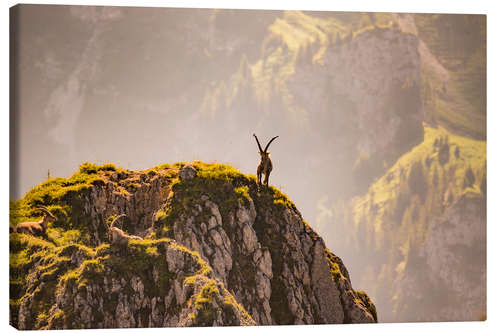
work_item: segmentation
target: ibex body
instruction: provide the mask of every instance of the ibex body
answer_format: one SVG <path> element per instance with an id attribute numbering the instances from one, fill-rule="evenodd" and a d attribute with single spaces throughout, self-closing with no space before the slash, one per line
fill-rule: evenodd
<path id="1" fill-rule="evenodd" d="M 125 214 L 122 214 L 113 219 L 113 220 L 108 230 L 108 237 L 111 244 L 122 245 L 127 245 L 130 239 L 131 240 L 143 240 L 141 237 L 133 235 L 129 235 L 122 230 L 117 227 L 114 226 L 115 222 L 120 218 L 126 216 Z"/>
<path id="2" fill-rule="evenodd" d="M 29 221 L 20 223 L 14 227 L 12 227 L 12 231 L 18 233 L 25 233 L 37 236 L 41 236 L 46 234 L 46 230 L 49 222 L 56 220 L 56 217 L 45 207 L 41 206 L 36 209 L 43 211 L 43 215 L 42 220 L 38 221 Z"/>
<path id="3" fill-rule="evenodd" d="M 264 150 L 262 150 L 260 143 L 256 135 L 253 134 L 257 142 L 258 147 L 260 156 L 261 156 L 261 160 L 257 168 L 257 175 L 259 187 L 262 185 L 262 175 L 264 175 L 264 185 L 268 186 L 270 174 L 273 168 L 272 162 L 270 158 L 270 154 L 267 150 L 271 143 L 271 142 L 275 140 L 278 136 L 273 137 L 266 146 Z"/>

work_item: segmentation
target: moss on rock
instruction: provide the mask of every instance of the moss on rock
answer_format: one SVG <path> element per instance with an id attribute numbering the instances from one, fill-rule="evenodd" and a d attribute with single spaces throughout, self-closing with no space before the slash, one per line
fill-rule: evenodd
<path id="1" fill-rule="evenodd" d="M 236 301 L 234 290 L 268 288 L 259 291 L 260 297 L 270 297 L 270 307 L 259 309 L 271 324 L 271 315 L 278 323 L 289 323 L 288 284 L 281 278 L 285 266 L 294 267 L 293 258 L 283 253 L 291 253 L 287 242 L 294 241 L 291 233 L 300 232 L 315 242 L 320 238 L 307 224 L 289 198 L 273 186 L 258 188 L 255 176 L 246 175 L 231 166 L 197 161 L 189 163 L 190 177 L 180 177 L 181 171 L 188 163 L 167 164 L 143 171 L 131 171 L 117 168 L 110 164 L 100 166 L 86 162 L 69 179 L 57 178 L 51 179 L 34 188 L 21 200 L 11 203 L 11 217 L 14 224 L 29 219 L 41 219 L 34 207 L 43 203 L 58 219 L 49 225 L 46 236 L 42 237 L 13 233 L 10 238 L 10 296 L 11 324 L 22 329 L 61 328 L 91 328 L 184 325 L 251 325 L 256 323 L 245 308 L 249 304 Z M 130 240 L 125 246 L 108 244 L 106 232 L 113 217 L 126 212 L 127 216 L 118 226 L 128 233 L 143 232 L 144 240 Z M 180 241 L 202 236 L 210 237 L 211 246 L 217 246 L 218 263 L 211 268 L 213 257 L 193 251 L 193 246 Z M 155 199 L 147 217 L 144 211 L 134 211 L 153 195 Z M 232 270 L 226 272 L 228 281 L 214 277 L 227 267 L 228 262 L 232 262 Z M 244 247 L 236 252 L 230 248 L 239 242 Z M 129 214 L 135 214 L 135 219 L 152 223 L 140 225 Z M 245 224 L 245 234 L 242 233 L 241 223 Z"/>

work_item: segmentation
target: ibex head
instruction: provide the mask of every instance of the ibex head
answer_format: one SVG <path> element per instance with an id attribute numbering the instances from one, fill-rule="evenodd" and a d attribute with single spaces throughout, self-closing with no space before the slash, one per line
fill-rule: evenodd
<path id="1" fill-rule="evenodd" d="M 109 228 L 114 227 L 114 225 L 116 222 L 117 221 L 121 218 L 126 216 L 126 214 L 123 214 L 119 215 L 114 218 L 109 226 Z"/>
<path id="2" fill-rule="evenodd" d="M 127 215 L 125 214 L 121 214 L 113 219 L 111 223 L 108 227 L 107 236 L 108 238 L 112 243 L 113 239 L 113 232 L 114 230 L 123 233 L 123 232 L 114 226 L 115 222 L 122 217 L 124 217 Z M 106 222 L 105 225 L 107 225 Z"/>
<path id="3" fill-rule="evenodd" d="M 44 230 L 48 227 L 48 223 L 51 222 L 55 222 L 57 219 L 48 209 L 47 207 L 40 205 L 36 207 L 36 210 L 40 210 L 41 211 L 43 215 L 42 220 L 38 222 L 39 224 L 43 229 Z"/>
<path id="4" fill-rule="evenodd" d="M 56 221 L 57 218 L 49 211 L 47 207 L 40 205 L 36 207 L 36 210 L 40 210 L 42 212 L 44 220 L 51 221 Z"/>
<path id="5" fill-rule="evenodd" d="M 260 143 L 257 137 L 254 132 L 253 136 L 255 137 L 259 150 L 259 154 L 260 154 L 262 159 L 264 160 L 269 158 L 269 153 L 267 150 L 272 142 L 273 141 L 280 136 L 276 136 L 271 139 L 267 144 L 264 150 L 262 150 Z"/>

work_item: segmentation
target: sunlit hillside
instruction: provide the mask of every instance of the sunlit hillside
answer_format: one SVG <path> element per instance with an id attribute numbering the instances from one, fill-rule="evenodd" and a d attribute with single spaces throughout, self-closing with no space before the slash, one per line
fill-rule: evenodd
<path id="1" fill-rule="evenodd" d="M 424 61 L 422 70 L 426 83 L 423 95 L 424 106 L 429 109 L 427 120 L 434 123 L 438 123 L 459 134 L 485 140 L 486 134 L 486 17 L 481 15 L 415 15 L 414 20 L 418 35 L 426 49 L 423 53 L 428 61 Z M 429 57 L 431 53 L 441 70 L 436 71 Z"/>
<path id="2" fill-rule="evenodd" d="M 290 196 L 306 221 L 321 234 L 327 246 L 340 255 L 352 272 L 354 287 L 367 291 L 377 304 L 378 321 L 451 320 L 484 318 L 486 163 L 486 15 L 470 15 L 187 9 L 80 8 L 27 6 L 20 19 L 27 27 L 18 37 L 23 40 L 20 75 L 23 106 L 20 116 L 19 160 L 14 161 L 12 200 L 43 193 L 27 191 L 37 183 L 78 189 L 89 184 L 77 175 L 71 176 L 74 167 L 84 161 L 98 162 L 115 161 L 123 169 L 144 170 L 165 162 L 201 160 L 233 165 L 245 174 L 255 174 L 260 158 L 252 132 L 263 142 L 279 135 L 269 148 L 273 164 L 270 184 Z M 12 214 L 15 222 L 34 213 L 18 203 Z M 55 40 L 63 25 L 66 34 Z M 53 178 L 45 184 L 48 168 Z M 459 268 L 474 267 L 464 273 Z"/>
<path id="3" fill-rule="evenodd" d="M 401 282 L 407 278 L 408 272 L 430 259 L 425 249 L 430 243 L 435 224 L 439 225 L 451 218 L 439 219 L 457 206 L 474 205 L 480 214 L 477 218 L 485 218 L 486 200 L 486 142 L 457 136 L 442 128 L 433 128 L 426 126 L 424 141 L 405 154 L 374 183 L 364 195 L 329 206 L 323 201 L 321 205 L 322 212 L 317 219 L 317 225 L 338 252 L 342 254 L 360 279 L 356 284 L 365 285 L 385 311 L 386 320 L 423 320 L 437 310 L 433 307 L 416 311 L 407 305 L 415 300 L 406 298 Z M 481 263 L 472 280 L 481 281 L 481 274 L 485 273 L 485 234 L 481 235 L 485 228 L 485 222 L 480 220 L 475 230 L 480 238 L 471 243 L 462 244 L 463 239 L 444 240 L 432 246 L 442 247 L 464 245 L 469 253 L 476 253 L 475 261 Z M 430 287 L 434 282 L 433 271 L 420 270 L 421 277 L 420 284 L 411 287 L 422 290 L 422 297 L 441 305 L 436 298 L 442 296 Z M 454 256 L 441 258 L 445 261 L 461 262 L 460 254 L 454 250 Z M 483 308 L 476 308 L 476 317 L 461 313 L 465 317 L 478 320 Z"/>
<path id="4" fill-rule="evenodd" d="M 485 26 L 483 16 L 405 14 L 286 12 L 271 24 L 262 45 L 260 58 L 254 63 L 243 57 L 238 71 L 230 78 L 217 83 L 206 91 L 202 112 L 216 124 L 226 123 L 231 129 L 239 119 L 264 133 L 287 133 L 286 143 L 293 153 L 278 156 L 282 165 L 292 163 L 293 167 L 280 170 L 278 176 L 294 180 L 285 185 L 297 194 L 304 213 L 325 236 L 327 243 L 343 255 L 356 272 L 355 284 L 369 290 L 380 306 L 381 321 L 457 319 L 447 310 L 454 301 L 464 304 L 457 316 L 474 320 L 482 317 L 484 302 L 483 293 L 471 287 L 469 294 L 450 282 L 447 290 L 431 278 L 433 266 L 422 276 L 412 272 L 420 261 L 431 259 L 441 221 L 452 215 L 458 219 L 467 217 L 459 211 L 463 205 L 472 205 L 477 211 L 477 243 L 479 248 L 469 249 L 483 259 L 482 246 L 486 189 Z M 417 294 L 437 306 L 420 307 L 409 290 L 420 290 Z M 456 254 L 449 262 L 469 263 L 471 258 Z M 478 282 L 472 278 L 462 284 Z M 449 246 L 459 246 L 451 239 Z M 485 265 L 479 266 L 479 273 L 484 271 Z M 482 280 L 481 273 L 474 277 Z"/>

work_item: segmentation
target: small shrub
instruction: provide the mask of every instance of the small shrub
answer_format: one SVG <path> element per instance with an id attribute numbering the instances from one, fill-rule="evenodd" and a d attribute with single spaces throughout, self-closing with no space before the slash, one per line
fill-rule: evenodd
<path id="1" fill-rule="evenodd" d="M 466 171 L 465 174 L 463 185 L 463 188 L 473 187 L 475 182 L 475 176 L 473 171 L 471 167 L 469 166 Z"/>
<path id="2" fill-rule="evenodd" d="M 487 190 L 486 173 L 487 172 L 485 172 L 482 177 L 481 180 L 480 189 L 482 194 L 485 195 L 486 195 Z"/>
<path id="3" fill-rule="evenodd" d="M 238 201 L 241 203 L 245 203 L 250 201 L 249 187 L 247 186 L 246 186 L 235 187 L 234 191 L 238 197 Z"/>
<path id="4" fill-rule="evenodd" d="M 156 212 L 154 220 L 159 222 L 163 221 L 167 219 L 167 213 L 163 210 L 161 209 Z"/>
<path id="5" fill-rule="evenodd" d="M 448 140 L 446 140 L 440 145 L 438 153 L 438 160 L 441 165 L 442 165 L 446 164 L 449 160 L 450 154 L 450 147 L 448 143 Z"/>
<path id="6" fill-rule="evenodd" d="M 413 164 L 412 165 L 409 173 L 408 182 L 409 189 L 412 194 L 417 194 L 424 201 L 427 191 L 427 180 L 424 174 L 422 163 L 420 161 Z"/>
<path id="7" fill-rule="evenodd" d="M 99 171 L 116 171 L 116 167 L 114 164 L 110 163 L 99 166 L 93 163 L 87 162 L 83 163 L 79 166 L 79 171 L 80 173 L 91 174 L 95 174 Z"/>

